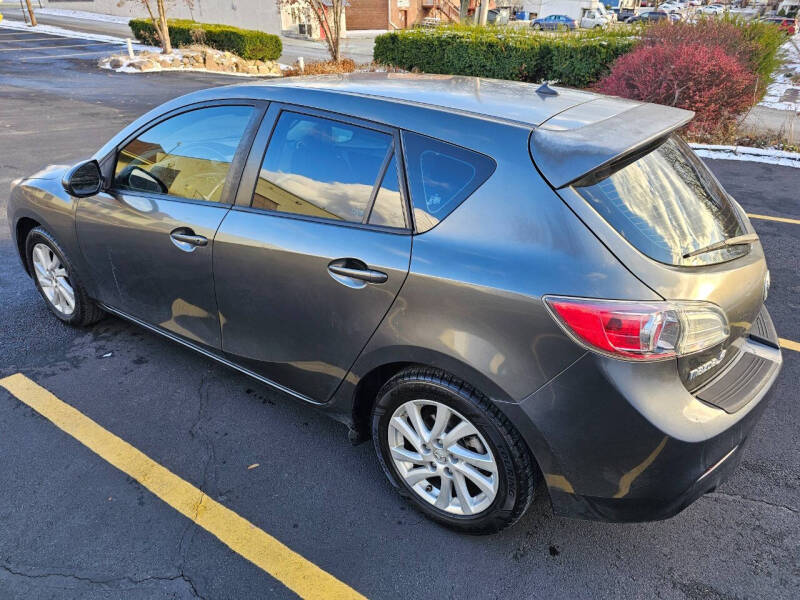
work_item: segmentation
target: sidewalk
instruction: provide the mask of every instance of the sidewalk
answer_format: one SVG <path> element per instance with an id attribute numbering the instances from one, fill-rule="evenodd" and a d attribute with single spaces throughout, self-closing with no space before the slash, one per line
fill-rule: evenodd
<path id="1" fill-rule="evenodd" d="M 784 110 L 757 105 L 751 109 L 743 123 L 744 129 L 751 128 L 754 132 L 767 133 L 782 134 L 786 137 L 787 141 L 793 144 L 800 144 L 800 113 L 795 111 Z"/>

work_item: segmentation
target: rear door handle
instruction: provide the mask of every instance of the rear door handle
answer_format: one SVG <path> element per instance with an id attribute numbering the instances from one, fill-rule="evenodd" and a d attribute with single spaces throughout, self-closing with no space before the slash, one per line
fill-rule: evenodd
<path id="1" fill-rule="evenodd" d="M 340 259 L 334 261 L 329 264 L 328 269 L 332 273 L 340 276 L 376 284 L 383 283 L 389 279 L 386 273 L 368 268 L 366 264 L 356 259 Z"/>
<path id="2" fill-rule="evenodd" d="M 208 243 L 208 239 L 200 235 L 196 235 L 190 228 L 179 228 L 174 230 L 170 233 L 170 237 L 175 245 L 181 250 L 190 251 L 199 246 L 206 246 Z"/>

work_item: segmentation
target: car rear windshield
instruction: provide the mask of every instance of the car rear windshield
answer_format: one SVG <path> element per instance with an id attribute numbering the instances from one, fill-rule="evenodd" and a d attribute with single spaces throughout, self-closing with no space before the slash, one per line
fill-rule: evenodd
<path id="1" fill-rule="evenodd" d="M 745 233 L 736 212 L 724 192 L 702 162 L 680 138 L 673 136 L 654 150 L 598 182 L 582 186 L 578 183 L 574 188 L 615 229 L 632 245 L 649 257 L 666 264 L 689 266 L 711 264 L 734 259 L 747 253 L 749 247 L 741 245 L 727 247 L 685 258 L 687 254 L 715 243 Z"/>

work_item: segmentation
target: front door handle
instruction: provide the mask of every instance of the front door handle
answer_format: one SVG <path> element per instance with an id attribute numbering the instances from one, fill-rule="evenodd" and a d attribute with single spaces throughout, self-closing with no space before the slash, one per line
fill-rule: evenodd
<path id="1" fill-rule="evenodd" d="M 179 228 L 174 230 L 170 233 L 170 237 L 173 242 L 180 250 L 191 251 L 196 247 L 201 246 L 206 246 L 208 243 L 208 239 L 204 236 L 195 234 L 194 231 L 188 228 Z"/>
<path id="2" fill-rule="evenodd" d="M 388 275 L 384 272 L 371 269 L 361 261 L 356 259 L 340 259 L 331 262 L 328 267 L 330 272 L 337 275 L 370 283 L 376 284 L 385 283 L 388 279 Z"/>

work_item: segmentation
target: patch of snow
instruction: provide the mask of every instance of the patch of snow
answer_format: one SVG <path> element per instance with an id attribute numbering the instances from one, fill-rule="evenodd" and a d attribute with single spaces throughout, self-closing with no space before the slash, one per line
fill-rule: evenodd
<path id="1" fill-rule="evenodd" d="M 746 161 L 800 168 L 800 153 L 791 152 L 773 149 L 765 149 L 741 146 L 717 145 L 691 143 L 690 145 L 698 156 L 703 158 Z"/>
<path id="2" fill-rule="evenodd" d="M 239 72 L 217 71 L 201 68 L 185 66 L 175 67 L 164 67 L 156 61 L 152 59 L 141 55 L 136 55 L 132 60 L 125 53 L 116 55 L 124 61 L 121 66 L 115 68 L 110 65 L 110 60 L 114 56 L 104 58 L 100 60 L 99 65 L 101 69 L 111 70 L 120 73 L 142 73 L 165 72 L 175 71 L 180 72 L 199 72 L 242 77 L 250 77 L 273 78 L 280 77 L 279 75 L 262 73 L 245 73 Z M 144 59 L 152 63 L 153 67 L 147 70 L 141 70 L 131 66 L 133 62 Z M 183 58 L 184 54 L 181 49 L 175 48 L 170 56 Z M 290 66 L 278 63 L 283 71 Z M 160 48 L 147 48 L 151 51 L 160 52 Z"/>
<path id="3" fill-rule="evenodd" d="M 95 21 L 100 22 L 106 22 L 122 24 L 127 24 L 132 17 L 127 17 L 114 15 L 102 14 L 93 12 L 69 9 L 48 8 L 37 8 L 34 13 L 38 14 L 69 17 L 71 18 Z"/>
<path id="4" fill-rule="evenodd" d="M 4 19 L 0 23 L 0 29 L 8 29 L 52 35 L 69 38 L 78 39 L 124 45 L 126 40 L 123 38 L 101 34 L 79 32 L 56 26 L 46 25 L 40 24 L 34 27 L 29 26 L 26 22 Z M 135 50 L 160 50 L 157 48 L 140 44 L 134 42 L 133 45 Z"/>
<path id="5" fill-rule="evenodd" d="M 800 82 L 792 83 L 791 76 L 800 77 L 800 32 L 788 39 L 781 47 L 785 63 L 781 68 L 774 80 L 768 87 L 765 95 L 759 105 L 771 108 L 796 112 L 800 111 L 800 98 L 797 102 L 782 101 L 781 99 L 787 91 L 794 88 L 800 93 Z"/>

